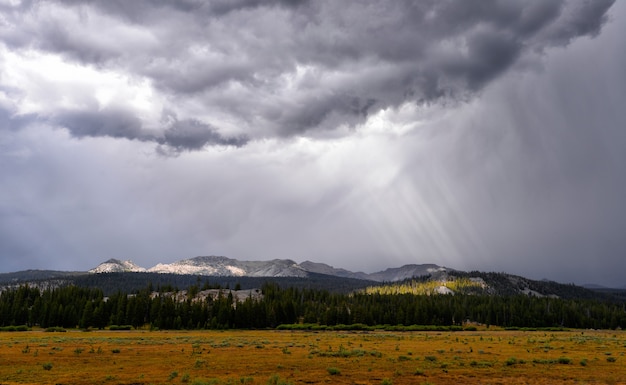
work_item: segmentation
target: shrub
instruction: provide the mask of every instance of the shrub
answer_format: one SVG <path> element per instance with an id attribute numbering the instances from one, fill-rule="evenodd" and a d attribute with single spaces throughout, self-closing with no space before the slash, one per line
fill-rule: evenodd
<path id="1" fill-rule="evenodd" d="M 338 368 L 334 367 L 330 367 L 326 369 L 330 375 L 338 375 L 340 374 L 340 370 Z"/>
<path id="2" fill-rule="evenodd" d="M 114 331 L 132 330 L 132 325 L 111 325 L 109 328 L 109 330 Z"/>
<path id="3" fill-rule="evenodd" d="M 616 362 L 616 357 L 613 357 L 611 356 L 606 358 L 607 362 Z"/>
<path id="4" fill-rule="evenodd" d="M 44 330 L 46 332 L 66 332 L 66 329 L 65 329 L 61 327 L 49 327 Z"/>
<path id="5" fill-rule="evenodd" d="M 559 357 L 557 361 L 560 364 L 569 364 L 571 363 L 571 359 L 566 357 Z"/>
<path id="6" fill-rule="evenodd" d="M 23 325 L 20 325 L 16 326 L 8 326 L 0 327 L 0 331 L 11 332 L 15 332 L 28 331 L 31 329 L 27 327 L 29 326 Z"/>
<path id="7" fill-rule="evenodd" d="M 430 356 L 425 356 L 425 360 L 428 361 L 434 362 L 437 361 L 437 357 L 435 356 L 428 355 Z"/>
<path id="8" fill-rule="evenodd" d="M 112 349 L 112 353 L 115 354 L 117 354 L 121 352 L 122 351 L 118 348 L 114 348 L 116 349 Z"/>
<path id="9" fill-rule="evenodd" d="M 547 365 L 556 363 L 558 361 L 551 359 L 533 359 L 532 363 L 533 362 L 535 364 L 547 364 Z"/>
<path id="10" fill-rule="evenodd" d="M 393 385 L 393 381 L 392 380 L 388 378 L 384 378 L 381 382 L 381 385 Z"/>
<path id="11" fill-rule="evenodd" d="M 51 370 L 53 366 L 52 363 L 48 362 L 43 364 L 43 369 L 49 371 Z"/>
<path id="12" fill-rule="evenodd" d="M 484 361 L 478 362 L 474 360 L 470 362 L 470 366 L 475 367 L 492 367 L 493 365 L 493 363 L 492 362 Z"/>

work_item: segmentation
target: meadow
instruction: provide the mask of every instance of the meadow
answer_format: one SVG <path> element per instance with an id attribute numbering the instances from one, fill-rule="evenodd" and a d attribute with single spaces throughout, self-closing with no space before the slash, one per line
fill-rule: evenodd
<path id="1" fill-rule="evenodd" d="M 53 333 L 34 330 L 23 332 L 0 332 L 0 384 L 179 384 L 202 385 L 267 384 L 276 385 L 299 384 L 374 384 L 378 385 L 429 384 L 626 384 L 626 332 L 581 330 L 555 332 L 549 331 L 523 331 L 487 330 L 455 332 L 313 331 L 236 330 L 232 331 L 72 331 Z"/>

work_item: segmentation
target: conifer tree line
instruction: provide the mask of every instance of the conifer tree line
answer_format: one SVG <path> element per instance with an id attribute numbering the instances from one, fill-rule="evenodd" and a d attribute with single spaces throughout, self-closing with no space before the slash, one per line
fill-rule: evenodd
<path id="1" fill-rule="evenodd" d="M 287 287 L 283 288 L 274 283 L 266 283 L 261 289 L 263 296 L 237 302 L 231 291 L 223 289 L 218 297 L 199 301 L 193 295 L 202 289 L 196 286 L 189 287 L 187 300 L 176 301 L 169 295 L 154 295 L 151 285 L 132 295 L 120 292 L 105 298 L 100 289 L 72 286 L 42 290 L 26 286 L 2 292 L 0 296 L 0 326 L 21 325 L 46 327 L 83 328 L 103 328 L 115 325 L 128 325 L 158 329 L 274 328 L 281 324 L 307 323 L 331 326 L 357 324 L 372 325 L 461 325 L 467 320 L 489 325 L 508 327 L 555 327 L 609 329 L 626 328 L 626 304 L 599 300 L 542 298 L 520 295 L 510 296 L 456 295 L 368 294 L 364 292 L 348 294 L 334 293 L 324 290 Z"/>

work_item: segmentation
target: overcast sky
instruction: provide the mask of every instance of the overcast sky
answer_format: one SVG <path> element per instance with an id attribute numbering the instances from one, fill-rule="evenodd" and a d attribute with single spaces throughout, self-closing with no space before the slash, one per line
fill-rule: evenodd
<path id="1" fill-rule="evenodd" d="M 221 255 L 242 260 L 294 259 L 320 262 L 367 273 L 411 263 L 433 263 L 461 270 L 503 271 L 538 279 L 626 286 L 626 1 L 576 1 L 337 1 L 179 0 L 38 1 L 0 0 L 0 272 L 34 269 L 87 270 L 110 258 L 130 259 L 144 267 L 202 255 Z"/>

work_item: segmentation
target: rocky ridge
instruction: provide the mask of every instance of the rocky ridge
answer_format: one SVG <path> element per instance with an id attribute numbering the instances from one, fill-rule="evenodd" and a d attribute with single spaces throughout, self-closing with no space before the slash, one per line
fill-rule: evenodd
<path id="1" fill-rule="evenodd" d="M 146 269 L 137 265 L 131 261 L 122 261 L 115 259 L 110 259 L 88 271 L 95 274 L 121 272 L 144 272 L 170 274 L 214 276 L 255 277 L 308 277 L 310 272 L 345 278 L 351 278 L 381 282 L 398 281 L 417 276 L 431 275 L 436 277 L 453 270 L 433 264 L 411 264 L 370 274 L 359 272 L 353 272 L 345 269 L 335 268 L 327 264 L 308 261 L 299 264 L 289 259 L 276 259 L 265 261 L 242 261 L 222 256 L 201 256 L 193 258 L 185 259 L 170 263 L 160 263 L 150 268 Z"/>

